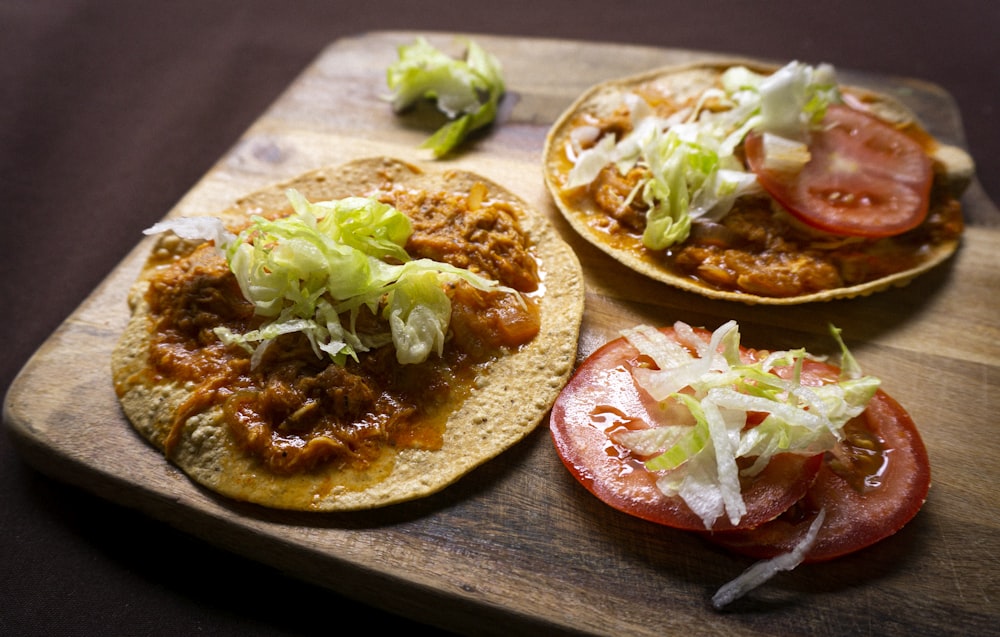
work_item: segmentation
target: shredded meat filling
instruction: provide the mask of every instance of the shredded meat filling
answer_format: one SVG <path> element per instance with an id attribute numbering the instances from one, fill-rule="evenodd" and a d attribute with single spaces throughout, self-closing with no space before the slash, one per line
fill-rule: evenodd
<path id="1" fill-rule="evenodd" d="M 615 166 L 608 166 L 601 171 L 591 186 L 591 191 L 595 201 L 600 208 L 628 231 L 641 233 L 646 226 L 646 210 L 641 197 L 636 196 L 635 189 L 645 174 L 645 170 L 638 168 L 633 168 L 626 174 L 622 175 Z"/>
<path id="2" fill-rule="evenodd" d="M 648 251 L 640 242 L 646 223 L 646 208 L 634 198 L 626 205 L 628 195 L 640 177 L 641 168 L 622 176 L 613 166 L 604 169 L 586 192 L 602 215 L 593 215 L 590 220 L 593 227 L 606 234 L 609 242 L 623 247 L 630 245 L 680 275 L 694 278 L 715 289 L 738 291 L 769 297 L 790 297 L 869 282 L 917 266 L 924 247 L 959 237 L 963 227 L 960 203 L 950 195 L 939 193 L 932 197 L 927 218 L 921 226 L 904 234 L 880 239 L 846 238 L 806 228 L 765 197 L 745 197 L 719 222 L 696 220 L 686 241 L 659 252 Z"/>
<path id="3" fill-rule="evenodd" d="M 768 200 L 750 198 L 741 201 L 721 222 L 722 232 L 705 232 L 699 222 L 687 241 L 666 251 L 661 257 L 666 264 L 681 273 L 694 276 L 718 289 L 735 290 L 773 297 L 788 297 L 866 283 L 916 266 L 921 256 L 921 247 L 937 241 L 943 236 L 953 237 L 962 231 L 961 212 L 958 202 L 949 198 L 932 201 L 929 217 L 918 229 L 893 237 L 878 239 L 846 238 L 823 234 L 801 227 L 788 214 L 774 208 Z"/>
<path id="4" fill-rule="evenodd" d="M 395 189 L 381 198 L 410 216 L 413 232 L 406 247 L 409 254 L 429 258 L 485 275 L 523 292 L 532 292 L 537 288 L 538 280 L 537 266 L 529 251 L 510 205 L 502 202 L 486 202 L 476 197 L 470 205 L 468 197 L 461 193 L 414 191 Z"/>

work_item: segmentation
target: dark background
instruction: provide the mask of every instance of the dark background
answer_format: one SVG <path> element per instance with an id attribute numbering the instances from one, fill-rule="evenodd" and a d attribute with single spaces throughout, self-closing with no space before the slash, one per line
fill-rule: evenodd
<path id="1" fill-rule="evenodd" d="M 137 242 L 141 232 L 175 204 L 326 45 L 339 38 L 377 30 L 400 29 L 564 38 L 695 49 L 785 60 L 832 63 L 839 68 L 924 79 L 942 87 L 957 100 L 981 185 L 994 201 L 1000 194 L 1000 127 L 996 105 L 1000 83 L 1000 4 L 989 0 L 910 1 L 884 0 L 825 1 L 648 0 L 502 1 L 482 2 L 453 0 L 283 1 L 0 0 L 0 259 L 2 365 L 0 387 L 4 392 L 31 354 Z M 414 628 L 405 620 L 285 577 L 273 570 L 209 546 L 140 515 L 43 476 L 21 460 L 6 435 L 0 435 L 0 635 L 320 635 L 345 630 L 347 618 L 357 618 L 363 630 Z"/>

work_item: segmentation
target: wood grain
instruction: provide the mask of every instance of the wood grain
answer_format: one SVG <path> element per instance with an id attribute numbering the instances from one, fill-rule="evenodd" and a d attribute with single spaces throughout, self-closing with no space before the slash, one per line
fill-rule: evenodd
<path id="1" fill-rule="evenodd" d="M 579 350 L 581 358 L 629 324 L 682 321 L 712 327 L 736 318 L 748 345 L 773 348 L 801 346 L 833 354 L 825 332 L 828 321 L 838 325 L 866 371 L 883 377 L 883 386 L 909 410 L 924 436 L 932 460 L 933 486 L 925 507 L 913 522 L 891 539 L 857 555 L 783 574 L 722 614 L 710 610 L 712 592 L 749 565 L 693 537 L 630 518 L 596 501 L 562 468 L 543 426 L 522 443 L 435 497 L 360 514 L 310 515 L 273 511 L 223 500 L 195 486 L 138 437 L 121 416 L 109 378 L 109 354 L 126 320 L 125 294 L 150 244 L 144 240 L 49 338 L 20 373 L 5 399 L 4 420 L 25 457 L 43 471 L 160 519 L 219 545 L 349 596 L 452 630 L 483 635 L 522 632 L 655 635 L 830 634 L 923 635 L 995 633 L 1000 614 L 995 597 L 1000 584 L 1000 517 L 996 507 L 1000 470 L 997 426 L 1000 347 L 999 213 L 975 182 L 964 199 L 969 227 L 960 252 L 946 265 L 901 288 L 860 299 L 797 307 L 753 307 L 705 299 L 670 289 L 629 272 L 572 234 L 545 193 L 539 159 L 547 127 L 580 92 L 599 80 L 716 54 L 604 44 L 474 36 L 503 63 L 509 88 L 499 123 L 448 164 L 481 173 L 507 186 L 546 213 L 579 255 L 587 278 L 587 307 Z M 385 70 L 412 32 L 378 32 L 332 43 L 169 214 L 217 210 L 246 192 L 315 168 L 377 153 L 420 162 L 418 147 L 433 123 L 426 112 L 394 117 L 383 99 Z M 964 144 L 959 114 L 950 96 L 920 81 L 840 71 L 844 79 L 893 94 L 916 110 L 934 134 L 951 143 Z M 451 34 L 432 34 L 430 40 L 449 50 L 461 50 Z"/>

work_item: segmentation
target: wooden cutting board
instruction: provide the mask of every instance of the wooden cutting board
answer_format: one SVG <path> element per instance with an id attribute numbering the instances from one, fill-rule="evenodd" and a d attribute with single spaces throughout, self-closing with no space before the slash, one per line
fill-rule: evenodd
<path id="1" fill-rule="evenodd" d="M 894 537 L 860 554 L 783 574 L 721 614 L 710 609 L 712 592 L 750 565 L 692 537 L 611 511 L 583 490 L 560 464 L 544 424 L 519 445 L 437 495 L 411 503 L 363 513 L 323 515 L 279 512 L 227 501 L 197 487 L 134 434 L 118 408 L 109 377 L 109 354 L 126 320 L 126 293 L 150 245 L 144 240 L 55 332 L 27 364 L 6 395 L 4 419 L 25 457 L 46 473 L 168 522 L 206 540 L 352 597 L 452 630 L 482 635 L 532 631 L 643 635 L 834 634 L 910 635 L 987 634 L 1000 623 L 996 592 L 1000 587 L 1000 515 L 997 511 L 1000 458 L 996 414 L 1000 413 L 1000 295 L 1000 214 L 975 183 L 965 197 L 969 229 L 957 257 L 907 286 L 862 299 L 796 307 L 747 306 L 704 299 L 656 284 L 619 266 L 574 235 L 559 216 L 544 189 L 539 160 L 547 128 L 578 94 L 595 82 L 649 68 L 715 56 L 699 52 L 575 42 L 474 36 L 503 63 L 509 91 L 497 126 L 447 165 L 474 170 L 502 183 L 548 214 L 581 259 L 586 275 L 587 306 L 579 349 L 581 359 L 622 328 L 640 322 L 662 325 L 676 320 L 711 327 L 736 318 L 748 345 L 775 349 L 800 346 L 831 353 L 826 324 L 837 324 L 866 371 L 882 377 L 884 387 L 908 409 L 923 433 L 934 471 L 930 498 L 915 520 Z M 396 118 L 383 99 L 385 70 L 414 33 L 382 31 L 332 43 L 168 214 L 215 211 L 245 193 L 320 166 L 377 153 L 420 162 L 417 146 L 431 130 L 423 114 Z M 841 71 L 842 79 L 891 93 L 917 111 L 932 132 L 949 143 L 963 144 L 962 124 L 952 99 L 937 87 L 910 80 Z M 456 53 L 462 49 L 451 34 L 431 34 L 431 42 Z"/>

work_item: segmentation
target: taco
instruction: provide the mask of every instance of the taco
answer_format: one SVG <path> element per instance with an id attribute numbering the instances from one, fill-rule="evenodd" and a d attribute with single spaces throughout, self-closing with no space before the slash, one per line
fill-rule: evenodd
<path id="1" fill-rule="evenodd" d="M 582 273 L 576 257 L 541 215 L 503 187 L 480 176 L 463 171 L 429 172 L 395 159 L 373 158 L 319 170 L 243 198 L 218 216 L 169 219 L 148 230 L 157 241 L 128 297 L 132 315 L 112 357 L 113 380 L 123 411 L 136 430 L 197 483 L 227 497 L 280 509 L 322 511 L 369 509 L 433 494 L 518 442 L 541 422 L 574 365 L 583 307 Z"/>
<path id="2" fill-rule="evenodd" d="M 670 67 L 596 85 L 577 99 L 549 130 L 544 151 L 544 173 L 548 189 L 568 223 L 588 241 L 632 269 L 673 286 L 713 298 L 765 304 L 793 304 L 859 296 L 903 284 L 947 259 L 958 247 L 964 226 L 959 197 L 973 176 L 973 162 L 963 150 L 934 140 L 905 107 L 888 97 L 838 84 L 834 68 L 793 62 L 778 68 L 738 61 Z"/>

